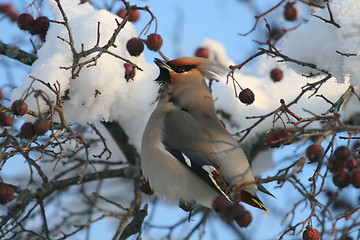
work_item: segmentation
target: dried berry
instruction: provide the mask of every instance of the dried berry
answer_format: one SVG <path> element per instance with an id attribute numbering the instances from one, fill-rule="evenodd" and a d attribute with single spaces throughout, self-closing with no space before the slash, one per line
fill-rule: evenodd
<path id="1" fill-rule="evenodd" d="M 29 14 L 27 13 L 23 13 L 19 15 L 17 21 L 18 27 L 23 30 L 30 30 L 31 26 L 32 27 L 34 20 L 34 18 Z"/>
<path id="2" fill-rule="evenodd" d="M 150 186 L 149 181 L 147 179 L 143 179 L 140 181 L 139 188 L 143 193 L 144 193 L 148 195 L 152 195 L 154 193 Z"/>
<path id="3" fill-rule="evenodd" d="M 136 10 L 130 10 L 129 16 L 128 17 L 128 21 L 132 22 L 136 22 L 140 17 L 140 12 Z M 118 16 L 124 19 L 127 12 L 126 8 L 121 8 L 117 13 Z"/>
<path id="4" fill-rule="evenodd" d="M 270 76 L 273 81 L 276 82 L 280 81 L 283 77 L 283 71 L 279 68 L 275 68 L 270 71 Z"/>
<path id="5" fill-rule="evenodd" d="M 296 8 L 294 3 L 287 3 L 284 8 L 284 18 L 288 21 L 295 21 L 298 17 L 298 12 Z"/>
<path id="6" fill-rule="evenodd" d="M 336 159 L 341 161 L 344 162 L 351 156 L 351 152 L 349 148 L 346 146 L 342 146 L 338 147 L 334 152 L 334 155 Z"/>
<path id="7" fill-rule="evenodd" d="M 12 126 L 14 122 L 14 118 L 10 115 L 5 113 L 0 113 L 0 125 L 3 126 Z"/>
<path id="8" fill-rule="evenodd" d="M 161 35 L 153 33 L 153 34 L 148 35 L 148 36 L 145 42 L 148 48 L 153 51 L 157 51 L 160 50 L 161 47 L 163 42 Z"/>
<path id="9" fill-rule="evenodd" d="M 22 100 L 15 100 L 12 104 L 11 109 L 12 113 L 17 116 L 22 116 L 26 114 L 28 110 L 28 105 Z"/>
<path id="10" fill-rule="evenodd" d="M 37 134 L 41 135 L 47 132 L 50 128 L 50 122 L 46 119 L 41 118 L 37 119 L 34 123 L 34 130 Z"/>
<path id="11" fill-rule="evenodd" d="M 352 170 L 358 167 L 359 163 L 359 161 L 360 159 L 351 158 L 347 160 L 346 165 L 347 169 Z"/>
<path id="12" fill-rule="evenodd" d="M 312 228 L 309 224 L 306 228 L 306 229 L 303 233 L 303 240 L 319 240 L 320 238 L 320 234 L 318 230 L 314 228 Z"/>
<path id="13" fill-rule="evenodd" d="M 306 151 L 306 155 L 310 162 L 317 162 L 321 160 L 323 156 L 324 152 L 323 148 L 321 146 L 316 144 L 313 144 L 309 146 Z"/>
<path id="14" fill-rule="evenodd" d="M 350 184 L 349 173 L 347 169 L 345 168 L 341 170 L 334 174 L 332 179 L 334 184 L 338 187 L 340 188 L 344 188 L 348 186 Z"/>
<path id="15" fill-rule="evenodd" d="M 333 155 L 331 156 L 330 157 L 328 161 L 328 168 L 330 172 L 335 173 L 339 171 L 340 171 L 345 168 L 345 166 L 344 162 L 340 161 Z"/>
<path id="16" fill-rule="evenodd" d="M 202 47 L 200 47 L 196 50 L 195 55 L 196 57 L 209 58 L 210 54 L 210 52 L 208 48 Z"/>
<path id="17" fill-rule="evenodd" d="M 244 215 L 246 211 L 244 207 L 241 205 L 237 203 L 233 203 L 228 209 L 227 216 L 228 220 L 240 220 Z"/>
<path id="18" fill-rule="evenodd" d="M 248 88 L 247 88 L 243 90 L 239 93 L 239 98 L 242 103 L 249 105 L 253 103 L 255 99 L 255 96 L 253 92 Z"/>
<path id="19" fill-rule="evenodd" d="M 352 169 L 354 170 L 350 171 L 349 176 L 349 180 L 352 185 L 357 188 L 360 188 L 360 168 L 356 168 L 358 169 Z"/>
<path id="20" fill-rule="evenodd" d="M 235 220 L 238 226 L 241 227 L 248 227 L 250 224 L 252 220 L 252 217 L 249 211 L 245 211 L 243 215 L 239 218 Z"/>
<path id="21" fill-rule="evenodd" d="M 27 122 L 23 124 L 20 130 L 21 135 L 25 138 L 29 139 L 33 137 L 34 135 L 35 137 L 36 132 L 35 132 L 33 123 L 29 122 Z"/>
<path id="22" fill-rule="evenodd" d="M 133 80 L 136 74 L 136 70 L 133 65 L 128 63 L 124 63 L 125 72 L 125 76 L 124 76 L 127 81 L 132 80 Z"/>
<path id="23" fill-rule="evenodd" d="M 212 204 L 212 206 L 215 212 L 220 213 L 227 211 L 227 210 L 231 205 L 231 204 L 228 199 L 227 199 L 223 196 L 219 196 L 215 198 Z"/>
<path id="24" fill-rule="evenodd" d="M 284 34 L 284 31 L 282 29 L 275 27 L 273 27 L 268 34 L 269 34 L 269 38 L 272 40 L 276 41 L 280 39 Z"/>
<path id="25" fill-rule="evenodd" d="M 275 128 L 268 132 L 265 137 L 265 145 L 271 148 L 277 148 L 283 145 L 287 145 L 293 143 L 295 136 L 295 130 L 290 128 Z"/>
<path id="26" fill-rule="evenodd" d="M 9 3 L 1 5 L 0 6 L 0 11 L 1 13 L 5 13 L 5 14 L 13 12 L 13 9 L 11 4 Z"/>
<path id="27" fill-rule="evenodd" d="M 14 187 L 8 184 L 2 183 L 0 183 L 0 204 L 5 204 L 9 202 L 14 199 L 14 191 L 15 193 Z"/>
<path id="28" fill-rule="evenodd" d="M 130 54 L 132 56 L 138 56 L 143 52 L 144 48 L 144 44 L 142 40 L 138 38 L 134 37 L 127 42 L 126 46 L 127 50 Z"/>
<path id="29" fill-rule="evenodd" d="M 48 30 L 50 23 L 49 19 L 45 16 L 40 16 L 35 20 L 31 29 L 31 32 L 34 34 L 46 34 Z"/>

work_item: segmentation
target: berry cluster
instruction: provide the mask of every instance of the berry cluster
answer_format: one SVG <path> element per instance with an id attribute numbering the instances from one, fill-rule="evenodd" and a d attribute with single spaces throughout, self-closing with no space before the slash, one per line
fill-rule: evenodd
<path id="1" fill-rule="evenodd" d="M 18 27 L 22 30 L 28 31 L 33 35 L 39 35 L 40 39 L 45 42 L 45 37 L 49 27 L 50 23 L 49 19 L 45 16 L 39 16 L 38 18 L 34 19 L 34 17 L 27 13 L 21 13 L 20 15 L 15 11 L 13 9 L 11 4 L 7 2 L 7 4 L 0 5 L 0 13 L 2 13 L 9 17 L 11 21 L 16 22 L 17 22 Z"/>
<path id="2" fill-rule="evenodd" d="M 30 122 L 27 122 L 23 124 L 20 130 L 21 135 L 25 138 L 29 139 L 36 135 L 36 134 L 41 135 L 45 134 L 50 128 L 50 123 L 47 119 L 39 118 L 34 123 Z"/>
<path id="3" fill-rule="evenodd" d="M 140 12 L 136 10 L 130 10 L 128 17 L 128 21 L 133 22 L 135 22 L 139 20 L 140 16 Z M 126 15 L 127 11 L 126 8 L 122 8 L 115 14 L 124 19 Z"/>
<path id="4" fill-rule="evenodd" d="M 146 40 L 141 39 L 136 37 L 134 37 L 129 40 L 128 41 L 126 45 L 127 50 L 131 56 L 138 56 L 143 52 L 144 48 L 144 41 L 149 50 L 155 51 L 159 51 L 162 45 L 163 41 L 161 35 L 154 33 L 149 35 L 148 35 Z"/>
<path id="5" fill-rule="evenodd" d="M 245 208 L 241 205 L 237 203 L 232 203 L 227 199 L 223 196 L 219 196 L 213 201 L 212 206 L 213 208 L 219 215 L 224 221 L 230 221 L 234 220 L 237 224 L 238 226 L 243 227 L 247 227 L 251 223 L 252 219 L 250 212 L 245 210 Z"/>
<path id="6" fill-rule="evenodd" d="M 45 16 L 41 16 L 35 19 L 30 14 L 26 13 L 23 13 L 18 16 L 17 21 L 18 27 L 23 30 L 28 31 L 33 35 L 39 35 L 40 39 L 45 42 L 45 37 L 47 32 L 49 28 L 50 23 L 49 19 Z"/>
<path id="7" fill-rule="evenodd" d="M 24 138 L 29 139 L 33 137 L 37 134 L 38 135 L 42 135 L 44 134 L 50 129 L 51 125 L 49 120 L 42 118 L 38 118 L 34 123 L 30 122 L 27 122 L 22 125 L 20 129 L 20 135 Z M 20 99 L 21 100 L 15 100 L 12 104 L 10 110 L 11 108 L 11 113 L 15 116 L 21 116 L 25 115 L 28 111 L 28 106 L 24 100 Z M 1 113 L 0 116 L 0 125 L 3 126 L 12 126 L 14 122 L 14 118 L 11 114 L 7 113 Z"/>
<path id="8" fill-rule="evenodd" d="M 359 150 L 359 141 L 353 147 L 352 151 L 346 146 L 342 146 L 338 147 L 330 157 L 328 161 L 328 168 L 333 174 L 333 179 L 332 177 L 333 182 L 337 187 L 342 188 L 349 186 L 351 183 L 355 188 L 360 188 L 360 159 L 357 153 L 356 155 L 356 150 Z"/>
<path id="9" fill-rule="evenodd" d="M 148 49 L 156 52 L 159 51 L 162 45 L 163 41 L 161 35 L 154 33 L 149 35 L 148 35 L 146 40 L 141 39 L 136 37 L 129 39 L 126 45 L 127 50 L 131 56 L 138 56 L 143 52 L 144 48 L 144 43 L 147 45 Z M 128 81 L 134 78 L 136 74 L 136 70 L 132 64 L 126 63 L 124 64 L 125 72 L 125 79 Z"/>

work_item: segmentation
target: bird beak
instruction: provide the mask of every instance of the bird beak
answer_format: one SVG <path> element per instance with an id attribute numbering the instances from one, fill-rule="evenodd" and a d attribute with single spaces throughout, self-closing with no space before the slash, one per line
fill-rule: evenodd
<path id="1" fill-rule="evenodd" d="M 170 71 L 171 70 L 171 66 L 168 65 L 166 61 L 156 58 L 155 57 L 154 61 L 157 66 L 161 69 L 161 68 L 166 69 Z"/>

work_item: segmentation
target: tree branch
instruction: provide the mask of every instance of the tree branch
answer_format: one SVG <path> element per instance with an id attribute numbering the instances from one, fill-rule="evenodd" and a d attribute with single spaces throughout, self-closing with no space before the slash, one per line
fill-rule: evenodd
<path id="1" fill-rule="evenodd" d="M 18 61 L 24 64 L 31 66 L 37 59 L 38 58 L 34 55 L 26 52 L 22 50 L 18 47 L 13 45 L 6 44 L 0 41 L 0 54 L 4 55 L 8 57 Z"/>

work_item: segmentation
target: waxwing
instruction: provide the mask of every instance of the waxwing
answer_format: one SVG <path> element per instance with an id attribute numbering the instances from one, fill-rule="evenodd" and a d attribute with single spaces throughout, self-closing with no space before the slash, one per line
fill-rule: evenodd
<path id="1" fill-rule="evenodd" d="M 217 116 L 211 92 L 207 85 L 205 78 L 214 80 L 219 72 L 219 66 L 207 59 L 194 57 L 185 57 L 166 62 L 159 59 L 154 59 L 161 73 L 155 81 L 159 84 L 158 101 L 157 107 L 150 116 L 142 138 L 141 161 L 143 175 L 148 179 L 150 186 L 156 194 L 171 201 L 178 201 L 182 205 L 191 207 L 197 202 L 211 209 L 213 200 L 220 195 L 224 196 L 230 201 L 241 201 L 268 212 L 256 193 L 258 188 L 250 168 L 248 160 L 240 146 L 225 128 Z M 240 199 L 235 199 L 229 192 L 229 186 L 238 183 L 243 183 L 241 190 Z"/>

